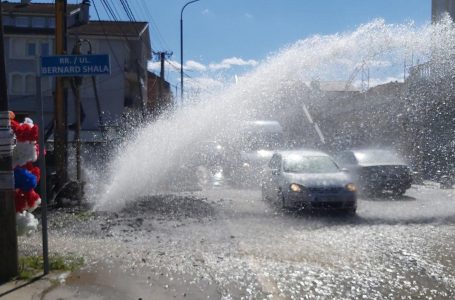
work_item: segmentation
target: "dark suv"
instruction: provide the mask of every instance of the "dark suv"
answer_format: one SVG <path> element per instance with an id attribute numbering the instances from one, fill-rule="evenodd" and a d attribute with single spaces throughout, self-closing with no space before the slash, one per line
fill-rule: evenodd
<path id="1" fill-rule="evenodd" d="M 390 192 L 396 195 L 403 195 L 411 186 L 412 181 L 411 170 L 404 160 L 395 152 L 391 150 L 375 149 L 354 149 L 343 151 L 335 155 L 335 159 L 341 167 L 347 169 L 351 174 L 362 192 L 366 194 L 377 194 L 385 192 Z"/>

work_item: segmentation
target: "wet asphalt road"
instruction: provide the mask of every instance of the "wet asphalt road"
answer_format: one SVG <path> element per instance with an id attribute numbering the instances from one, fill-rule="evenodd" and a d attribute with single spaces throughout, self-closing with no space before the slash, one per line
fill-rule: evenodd
<path id="1" fill-rule="evenodd" d="M 125 210 L 115 213 L 64 210 L 52 212 L 50 218 L 50 248 L 52 252 L 66 253 L 70 252 L 86 257 L 87 267 L 68 280 L 67 284 L 49 292 L 43 299 L 293 299 L 455 299 L 455 193 L 453 189 L 442 190 L 436 185 L 428 184 L 424 186 L 414 186 L 401 198 L 359 199 L 357 217 L 325 213 L 311 214 L 282 210 L 271 203 L 263 203 L 259 191 L 216 187 L 204 190 L 149 197 L 131 203 Z M 20 240 L 21 253 L 38 251 L 40 244 L 40 235 Z"/>

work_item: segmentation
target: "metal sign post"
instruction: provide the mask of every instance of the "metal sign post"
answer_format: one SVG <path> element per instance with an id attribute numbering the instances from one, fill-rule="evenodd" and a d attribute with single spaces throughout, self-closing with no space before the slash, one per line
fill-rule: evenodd
<path id="1" fill-rule="evenodd" d="M 49 273 L 49 264 L 48 241 L 47 207 L 47 190 L 46 173 L 45 152 L 44 137 L 45 133 L 44 130 L 45 126 L 44 119 L 44 111 L 42 93 L 42 88 L 41 77 L 39 71 L 39 61 L 37 58 L 37 70 L 36 83 L 37 105 L 37 111 L 39 114 L 38 122 L 39 126 L 39 156 L 38 160 L 39 164 L 39 167 L 41 171 L 40 182 L 41 208 L 42 237 L 43 259 L 43 267 L 45 275 Z"/>

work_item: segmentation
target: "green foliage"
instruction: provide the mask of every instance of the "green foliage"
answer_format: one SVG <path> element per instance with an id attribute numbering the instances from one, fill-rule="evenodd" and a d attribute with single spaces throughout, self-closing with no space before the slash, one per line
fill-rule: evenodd
<path id="1" fill-rule="evenodd" d="M 24 256 L 19 258 L 19 274 L 18 279 L 25 280 L 31 279 L 39 274 L 43 271 L 43 256 Z M 74 271 L 80 268 L 84 263 L 84 259 L 81 257 L 77 257 L 73 255 L 68 255 L 64 256 L 58 255 L 51 255 L 49 258 L 49 267 L 51 271 Z"/>

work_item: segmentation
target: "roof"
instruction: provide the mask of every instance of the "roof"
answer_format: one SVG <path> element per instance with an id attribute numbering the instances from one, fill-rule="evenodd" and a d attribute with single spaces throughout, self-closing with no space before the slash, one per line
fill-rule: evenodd
<path id="1" fill-rule="evenodd" d="M 133 37 L 137 38 L 141 37 L 146 30 L 148 26 L 147 22 L 116 21 L 115 21 L 89 21 L 89 23 L 74 27 L 68 29 L 71 35 L 102 35 L 122 37 Z"/>
<path id="2" fill-rule="evenodd" d="M 55 14 L 55 7 L 53 3 L 39 3 L 35 2 L 25 3 L 5 1 L 2 1 L 2 6 L 4 13 L 8 13 L 31 14 L 36 14 L 51 15 Z M 68 14 L 79 9 L 80 5 L 76 4 L 67 4 L 67 8 Z"/>
<path id="3" fill-rule="evenodd" d="M 283 151 L 277 151 L 277 153 L 279 153 L 283 156 L 292 156 L 296 155 L 307 156 L 325 156 L 330 157 L 330 155 L 322 151 L 316 150 L 285 150 Z"/>
<path id="4" fill-rule="evenodd" d="M 371 153 L 380 151 L 387 152 L 396 153 L 396 151 L 390 148 L 386 148 L 372 147 L 370 148 L 357 148 L 347 149 L 340 152 L 344 152 L 361 153 Z"/>
<path id="5" fill-rule="evenodd" d="M 358 92 L 359 90 L 355 88 L 352 84 L 347 81 L 316 81 L 318 82 L 314 82 L 313 86 L 317 86 L 321 91 L 330 92 Z"/>

